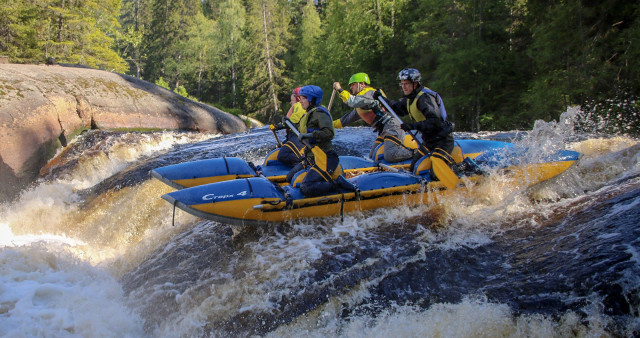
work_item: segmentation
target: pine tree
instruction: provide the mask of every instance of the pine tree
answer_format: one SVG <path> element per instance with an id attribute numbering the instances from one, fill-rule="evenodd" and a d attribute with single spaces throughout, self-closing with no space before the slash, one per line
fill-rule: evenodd
<path id="1" fill-rule="evenodd" d="M 151 7 L 151 21 L 150 26 L 143 39 L 145 59 L 143 63 L 144 67 L 144 78 L 153 82 L 160 77 L 164 77 L 174 88 L 181 85 L 181 76 L 179 66 L 184 56 L 179 44 L 187 40 L 187 33 L 193 24 L 197 13 L 202 10 L 200 1 L 196 0 L 153 0 Z"/>
<path id="2" fill-rule="evenodd" d="M 142 72 L 142 63 L 144 59 L 143 39 L 150 25 L 150 0 L 123 0 L 123 6 L 121 11 L 120 22 L 122 26 L 122 33 L 118 42 L 120 52 L 129 64 L 130 73 L 139 79 Z"/>
<path id="3" fill-rule="evenodd" d="M 308 0 L 302 11 L 302 15 L 299 27 L 298 39 L 296 39 L 297 45 L 297 52 L 295 56 L 294 72 L 299 83 L 314 83 L 314 73 L 324 66 L 324 62 L 320 59 L 318 51 L 322 46 L 320 43 L 323 32 L 319 15 L 313 0 Z"/>
<path id="4" fill-rule="evenodd" d="M 281 99 L 277 96 L 288 97 L 290 81 L 286 76 L 286 65 L 284 61 L 284 56 L 290 34 L 289 29 L 289 18 L 286 14 L 286 7 L 282 1 L 251 0 L 250 4 L 249 17 L 247 21 L 247 34 L 249 45 L 242 73 L 243 83 L 243 88 L 245 95 L 245 107 L 255 115 L 260 116 L 263 121 L 274 122 L 277 113 L 282 113 L 280 109 Z"/>
<path id="5" fill-rule="evenodd" d="M 215 63 L 215 67 L 214 71 L 217 77 L 228 80 L 222 83 L 228 83 L 230 88 L 230 106 L 235 109 L 238 105 L 238 96 L 239 78 L 238 74 L 240 67 L 240 61 L 247 45 L 243 33 L 245 26 L 245 20 L 246 12 L 240 0 L 225 0 L 220 6 L 220 13 L 218 21 L 220 32 L 213 41 L 219 48 L 218 58 Z"/>

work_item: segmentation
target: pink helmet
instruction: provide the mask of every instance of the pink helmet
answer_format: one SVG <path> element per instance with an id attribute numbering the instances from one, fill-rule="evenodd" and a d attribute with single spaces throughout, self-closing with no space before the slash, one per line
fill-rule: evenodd
<path id="1" fill-rule="evenodd" d="M 300 89 L 303 87 L 298 87 L 293 90 L 292 94 L 295 95 L 296 101 L 297 102 L 301 101 L 300 100 L 300 94 L 299 96 Z"/>

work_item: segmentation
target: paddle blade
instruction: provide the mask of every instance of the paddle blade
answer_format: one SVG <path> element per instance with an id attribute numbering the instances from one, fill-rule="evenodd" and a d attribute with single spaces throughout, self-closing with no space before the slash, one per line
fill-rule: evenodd
<path id="1" fill-rule="evenodd" d="M 327 156 L 325 152 L 323 150 L 316 146 L 314 146 L 311 150 L 314 155 L 314 159 L 315 163 L 316 166 L 325 172 L 327 172 Z"/>
<path id="2" fill-rule="evenodd" d="M 455 189 L 459 182 L 459 180 L 457 176 L 444 160 L 440 158 L 435 156 L 431 156 L 432 165 L 433 171 L 436 177 L 449 189 Z"/>

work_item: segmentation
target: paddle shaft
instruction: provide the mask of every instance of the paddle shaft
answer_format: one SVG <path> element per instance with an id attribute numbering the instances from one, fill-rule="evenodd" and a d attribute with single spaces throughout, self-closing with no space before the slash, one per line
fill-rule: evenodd
<path id="1" fill-rule="evenodd" d="M 336 91 L 334 88 L 328 105 L 327 110 L 330 112 L 334 99 L 336 92 Z"/>
<path id="2" fill-rule="evenodd" d="M 282 147 L 282 144 L 279 139 L 275 130 L 273 129 L 270 130 L 272 131 L 277 142 L 278 147 Z"/>
<path id="3" fill-rule="evenodd" d="M 403 122 L 395 112 L 389 105 L 384 97 L 380 96 L 379 95 L 378 99 L 384 106 L 393 117 L 401 124 L 403 124 Z M 418 148 L 422 148 L 422 144 L 418 139 L 416 135 L 410 131 L 409 132 L 410 136 L 411 135 L 418 146 Z"/>
<path id="4" fill-rule="evenodd" d="M 291 121 L 287 119 L 286 118 L 285 123 L 290 130 L 299 138 L 300 137 L 300 133 L 297 129 L 291 122 Z M 307 144 L 304 145 L 307 146 Z M 303 143 L 305 143 L 304 141 Z M 308 143 L 307 141 L 306 143 Z M 302 140 L 301 141 L 302 143 Z"/>
<path id="5" fill-rule="evenodd" d="M 399 172 L 399 169 L 393 167 L 383 163 L 378 163 L 378 166 L 383 169 L 386 170 L 393 172 Z"/>
<path id="6" fill-rule="evenodd" d="M 300 139 L 300 133 L 294 125 L 289 120 L 285 120 L 286 124 L 293 133 L 297 136 L 301 143 L 311 150 L 314 155 L 315 161 L 316 161 L 316 165 L 326 171 L 327 162 L 326 164 L 326 154 L 323 150 L 316 146 L 312 146 L 307 140 Z"/>
<path id="7" fill-rule="evenodd" d="M 458 185 L 459 181 L 458 177 L 446 163 L 441 158 L 434 156 L 430 156 L 431 158 L 433 171 L 438 179 L 444 183 L 449 189 L 454 189 Z M 378 99 L 387 109 L 393 117 L 397 119 L 400 124 L 404 123 L 393 110 L 381 95 Z M 409 132 L 418 146 L 419 149 L 424 149 L 422 143 L 417 139 L 416 134 Z"/>

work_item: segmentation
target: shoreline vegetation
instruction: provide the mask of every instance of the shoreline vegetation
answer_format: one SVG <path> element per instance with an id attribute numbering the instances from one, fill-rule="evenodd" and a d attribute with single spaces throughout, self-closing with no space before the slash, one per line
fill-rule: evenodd
<path id="1" fill-rule="evenodd" d="M 639 135 L 640 129 L 640 62 L 640 45 L 631 42 L 640 39 L 640 3 L 609 0 L 597 2 L 578 1 L 550 3 L 542 0 L 512 1 L 458 1 L 428 0 L 414 1 L 380 0 L 375 1 L 237 0 L 148 0 L 79 1 L 20 0 L 7 3 L 0 11 L 0 54 L 13 64 L 46 63 L 75 64 L 125 74 L 164 86 L 170 90 L 237 115 L 245 115 L 265 123 L 278 121 L 287 109 L 291 89 L 302 84 L 316 84 L 323 88 L 327 101 L 334 81 L 344 82 L 355 72 L 368 72 L 374 87 L 384 89 L 392 99 L 402 95 L 396 83 L 397 72 L 406 66 L 422 71 L 425 84 L 442 94 L 457 131 L 530 129 L 537 120 L 554 121 L 568 107 L 577 105 L 597 119 L 607 120 L 609 130 Z M 337 117 L 347 112 L 347 107 L 338 104 L 331 112 Z"/>

